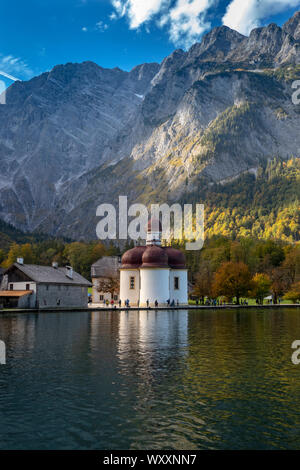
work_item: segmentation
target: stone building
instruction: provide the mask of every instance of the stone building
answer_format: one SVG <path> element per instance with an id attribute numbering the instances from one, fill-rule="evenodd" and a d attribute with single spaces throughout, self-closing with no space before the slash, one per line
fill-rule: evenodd
<path id="1" fill-rule="evenodd" d="M 98 303 L 103 304 L 106 300 L 110 301 L 118 302 L 119 298 L 119 278 L 120 274 L 119 270 L 121 265 L 121 260 L 119 256 L 105 256 L 101 258 L 91 266 L 92 290 L 92 302 L 96 304 Z M 114 292 L 108 292 L 109 286 L 114 287 Z M 101 286 L 105 286 L 107 288 L 104 290 L 100 290 Z"/>
<path id="2" fill-rule="evenodd" d="M 4 307 L 29 308 L 58 308 L 87 307 L 88 301 L 88 289 L 92 284 L 76 272 L 70 267 L 60 267 L 55 263 L 51 266 L 46 266 L 23 264 L 23 260 L 19 259 L 17 263 L 15 263 L 4 272 L 0 292 L 0 302 Z"/>

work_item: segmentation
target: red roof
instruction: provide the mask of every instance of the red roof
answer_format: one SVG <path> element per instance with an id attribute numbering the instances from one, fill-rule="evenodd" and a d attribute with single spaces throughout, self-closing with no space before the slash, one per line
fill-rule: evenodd
<path id="1" fill-rule="evenodd" d="M 168 258 L 168 263 L 171 268 L 176 269 L 182 269 L 186 267 L 186 261 L 184 253 L 179 250 L 175 249 L 171 247 L 166 247 L 165 250 L 167 252 Z"/>
<path id="2" fill-rule="evenodd" d="M 122 265 L 121 267 L 125 269 L 136 269 L 140 267 L 142 263 L 142 257 L 146 248 L 146 246 L 138 246 L 125 252 L 122 257 Z"/>
<path id="3" fill-rule="evenodd" d="M 126 269 L 137 269 L 141 267 L 162 268 L 169 267 L 173 269 L 186 269 L 186 262 L 184 253 L 171 247 L 162 247 L 155 245 L 151 245 L 149 246 L 139 246 L 127 251 L 123 255 L 121 268 Z"/>
<path id="4" fill-rule="evenodd" d="M 142 260 L 142 266 L 140 267 L 168 267 L 168 256 L 164 248 L 161 247 L 156 245 L 152 245 L 147 247 L 143 255 Z"/>

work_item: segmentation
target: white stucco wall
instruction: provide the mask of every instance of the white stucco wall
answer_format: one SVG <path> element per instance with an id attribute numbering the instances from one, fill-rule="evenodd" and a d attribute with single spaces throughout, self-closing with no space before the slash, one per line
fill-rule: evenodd
<path id="1" fill-rule="evenodd" d="M 12 283 L 13 287 L 13 290 L 26 290 L 26 286 L 29 285 L 29 289 L 27 290 L 31 290 L 35 292 L 36 292 L 36 284 L 37 283 L 28 281 L 29 282 L 9 282 L 8 285 L 8 290 L 10 290 L 10 286 Z"/>
<path id="2" fill-rule="evenodd" d="M 173 268 L 170 272 L 170 301 L 174 300 L 176 305 L 178 299 L 179 304 L 185 304 L 185 306 L 188 302 L 188 281 L 187 270 L 183 269 L 179 270 L 173 270 Z M 179 289 L 177 290 L 174 289 L 174 280 L 175 276 L 179 278 Z"/>
<path id="3" fill-rule="evenodd" d="M 138 269 L 134 270 L 120 269 L 120 298 L 122 302 L 123 307 L 125 300 L 129 299 L 131 305 L 137 305 L 139 299 L 140 291 L 140 274 Z M 135 276 L 135 289 L 130 289 L 130 278 Z"/>
<path id="4" fill-rule="evenodd" d="M 8 285 L 8 290 L 11 290 L 9 286 L 13 285 L 13 291 L 22 291 L 29 290 L 33 291 L 32 294 L 20 297 L 18 301 L 18 308 L 35 308 L 36 306 L 36 291 L 37 289 L 36 284 L 37 283 L 28 281 L 29 282 L 9 282 Z M 29 289 L 25 288 L 29 285 Z"/>
<path id="5" fill-rule="evenodd" d="M 166 302 L 169 298 L 169 273 L 170 269 L 152 268 L 140 268 L 140 280 L 141 284 L 140 297 L 140 302 L 141 306 L 145 306 L 148 298 L 152 306 L 156 299 L 159 304 L 166 304 Z"/>

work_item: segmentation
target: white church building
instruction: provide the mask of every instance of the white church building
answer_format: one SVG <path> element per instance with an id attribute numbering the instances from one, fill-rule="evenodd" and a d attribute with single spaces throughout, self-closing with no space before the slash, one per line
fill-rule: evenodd
<path id="1" fill-rule="evenodd" d="M 152 307 L 157 300 L 159 306 L 165 306 L 168 302 L 186 306 L 188 302 L 188 280 L 185 256 L 181 251 L 170 247 L 165 247 L 161 246 L 161 242 L 162 228 L 160 222 L 153 220 L 148 223 L 147 239 L 146 246 L 138 246 L 129 250 L 123 254 L 120 268 L 120 297 L 122 304 L 128 299 L 131 306 L 147 306 L 147 300 Z"/>

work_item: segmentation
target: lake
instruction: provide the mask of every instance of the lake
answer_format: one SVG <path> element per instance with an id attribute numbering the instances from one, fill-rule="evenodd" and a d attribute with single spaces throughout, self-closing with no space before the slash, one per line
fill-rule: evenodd
<path id="1" fill-rule="evenodd" d="M 300 449 L 300 367 L 292 364 L 291 360 L 293 340 L 300 339 L 300 309 L 235 310 L 98 312 L 11 314 L 0 314 L 0 340 L 5 341 L 7 348 L 7 365 L 0 365 L 0 449 L 222 449 Z"/>

